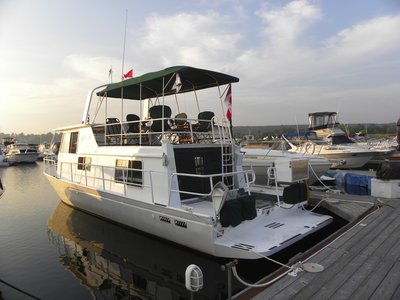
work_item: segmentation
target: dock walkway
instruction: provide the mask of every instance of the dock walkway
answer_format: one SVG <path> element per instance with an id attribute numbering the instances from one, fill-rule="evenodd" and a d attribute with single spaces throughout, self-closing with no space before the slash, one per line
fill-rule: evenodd
<path id="1" fill-rule="evenodd" d="M 274 283 L 265 288 L 249 288 L 233 298 L 236 299 L 297 299 L 400 299 L 400 199 L 381 199 L 384 203 L 380 208 L 351 228 L 309 259 L 302 262 L 321 264 L 324 268 L 323 272 L 315 273 L 303 271 L 294 276 L 286 275 Z M 272 274 L 263 280 L 268 282 L 274 274 Z M 285 270 L 281 269 L 275 273 L 283 272 Z"/>

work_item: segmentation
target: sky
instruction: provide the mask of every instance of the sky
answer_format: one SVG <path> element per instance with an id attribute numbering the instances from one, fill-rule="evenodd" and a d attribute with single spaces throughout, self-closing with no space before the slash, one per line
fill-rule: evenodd
<path id="1" fill-rule="evenodd" d="M 122 74 L 122 57 L 124 57 L 124 72 L 133 67 L 134 77 L 175 65 L 185 65 L 227 73 L 241 79 L 232 88 L 234 126 L 307 124 L 307 113 L 321 111 L 337 111 L 341 123 L 383 123 L 396 122 L 400 115 L 400 0 L 263 0 L 187 0 L 142 1 L 130 0 L 0 0 L 0 133 L 46 133 L 55 128 L 80 123 L 87 93 L 91 88 L 109 82 L 108 73 L 111 65 L 115 73 Z"/>

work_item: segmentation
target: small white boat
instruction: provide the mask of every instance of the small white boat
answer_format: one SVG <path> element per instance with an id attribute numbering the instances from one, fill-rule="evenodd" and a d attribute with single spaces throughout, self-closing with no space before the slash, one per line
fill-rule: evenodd
<path id="1" fill-rule="evenodd" d="M 254 172 L 242 169 L 243 156 L 231 135 L 229 122 L 225 117 L 223 98 L 231 92 L 231 83 L 238 82 L 238 78 L 214 71 L 182 66 L 177 66 L 115 83 L 103 85 L 89 92 L 82 119 L 83 123 L 57 130 L 62 134 L 62 138 L 57 162 L 51 161 L 45 171 L 45 175 L 64 203 L 104 218 L 213 256 L 234 258 L 255 259 L 276 253 L 308 235 L 324 227 L 332 221 L 332 217 L 307 211 L 302 206 L 304 199 L 293 197 L 289 206 L 266 203 L 257 206 L 255 197 L 250 194 L 250 187 L 254 182 Z M 98 95 L 98 104 L 90 110 L 94 95 Z M 128 116 L 119 115 L 109 116 L 125 110 Z M 119 108 L 112 110 L 112 104 L 118 104 Z M 200 106 L 208 105 L 206 110 L 200 110 Z M 209 102 L 213 94 L 217 101 Z M 172 118 L 172 109 L 176 110 L 176 116 Z M 206 101 L 200 102 L 201 95 Z M 184 107 L 190 111 L 180 111 Z"/>
<path id="2" fill-rule="evenodd" d="M 306 154 L 322 156 L 332 162 L 332 168 L 345 169 L 361 168 L 363 166 L 380 152 L 358 146 L 355 142 L 350 140 L 338 126 L 337 115 L 335 112 L 317 112 L 309 114 L 309 131 L 302 134 L 298 133 L 291 135 L 282 135 L 290 147 L 289 151 L 301 154 Z"/>
<path id="3" fill-rule="evenodd" d="M 7 146 L 6 153 L 6 158 L 9 165 L 14 165 L 28 163 L 34 163 L 36 162 L 39 155 L 39 154 L 36 149 L 28 144 L 24 143 L 14 142 Z"/>

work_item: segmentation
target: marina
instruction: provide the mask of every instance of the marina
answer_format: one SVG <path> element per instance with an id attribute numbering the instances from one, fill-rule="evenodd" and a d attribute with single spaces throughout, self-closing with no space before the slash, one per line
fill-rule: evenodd
<path id="1" fill-rule="evenodd" d="M 4 299 L 27 299 L 26 295 L 5 284 L 9 284 L 40 299 L 82 299 L 124 297 L 128 299 L 136 296 L 145 299 L 190 299 L 190 293 L 185 287 L 184 277 L 186 268 L 191 264 L 196 264 L 203 270 L 204 288 L 194 295 L 195 299 L 226 299 L 228 295 L 228 271 L 222 271 L 221 267 L 232 260 L 214 258 L 116 224 L 72 208 L 60 202 L 58 197 L 43 175 L 45 167 L 44 161 L 33 164 L 21 165 L 0 169 L 0 175 L 5 191 L 1 199 L 0 223 L 1 227 L 0 260 L 1 264 L 0 275 L 0 290 Z M 252 281 L 256 281 L 277 269 L 277 265 L 264 259 L 256 260 L 239 260 L 238 273 Z M 297 243 L 295 248 L 290 248 L 272 257 L 279 260 L 294 256 L 299 251 L 306 251 L 310 245 L 317 243 L 322 237 L 314 234 Z M 329 235 L 344 224 L 333 224 L 322 230 L 321 235 Z M 234 295 L 245 288 L 233 278 L 230 290 Z"/>
<path id="2" fill-rule="evenodd" d="M 335 297 L 344 276 L 353 279 L 353 273 L 336 275 L 335 261 L 341 267 L 348 264 L 362 268 L 369 257 L 357 253 L 371 244 L 386 243 L 375 232 L 380 226 L 368 227 L 366 222 L 383 213 L 395 200 L 381 200 L 400 198 L 398 163 L 385 158 L 377 170 L 351 170 L 349 162 L 338 166 L 337 161 L 311 153 L 303 154 L 265 148 L 261 143 L 237 144 L 233 138 L 228 117 L 200 107 L 201 90 L 217 87 L 217 102 L 230 97 L 232 83 L 239 82 L 238 78 L 226 74 L 184 66 L 175 66 L 116 83 L 102 85 L 89 91 L 81 123 L 57 130 L 61 135 L 61 142 L 52 146 L 48 144 L 42 147 L 40 153 L 32 149 L 36 159 L 16 160 L 11 156 L 29 153 L 16 153 L 17 141 L 10 144 L 5 153 L 9 167 L 0 169 L 2 201 L 5 205 L 4 254 L 0 252 L 6 267 L 0 279 L 3 284 L 2 296 L 17 298 L 26 295 L 36 299 L 47 298 L 50 292 L 63 293 L 68 300 L 72 297 L 113 298 L 187 299 L 195 297 L 199 299 L 241 299 L 290 298 Z M 27 201 L 28 223 L 40 222 L 39 227 L 25 228 L 20 242 L 24 244 L 20 254 L 7 252 L 7 244 L 15 246 L 13 226 L 17 221 L 7 210 L 7 204 L 12 211 Z M 49 269 L 34 280 L 21 281 L 16 268 L 26 268 L 19 260 L 25 254 L 27 266 L 41 262 Z M 188 105 L 178 101 L 181 95 L 193 92 L 196 105 Z M 39 253 L 30 251 L 37 240 L 27 237 L 33 228 L 40 237 Z M 116 117 L 110 101 L 117 101 L 122 106 L 117 111 L 130 113 Z M 396 236 L 383 232 L 389 243 L 397 244 Z M 324 286 L 319 285 L 319 276 L 306 275 L 323 272 Z M 349 291 L 339 291 L 344 294 L 360 293 L 352 285 Z M 68 276 L 73 293 L 62 284 Z M 188 116 L 181 108 L 198 108 Z M 96 95 L 98 99 L 95 113 L 90 111 Z M 34 204 L 41 213 L 29 215 Z M 53 272 L 58 275 L 50 280 L 45 277 Z M 381 218 L 392 220 L 396 217 L 390 214 Z M 125 101 L 132 101 L 136 104 L 128 107 Z M 372 156 L 357 165 L 364 166 Z M 173 118 L 171 106 L 177 114 Z M 363 237 L 370 242 L 366 247 Z M 35 269 L 28 268 L 35 275 Z M 328 186 L 322 181 L 324 176 Z"/>
<path id="3" fill-rule="evenodd" d="M 194 295 L 195 299 L 226 298 L 250 299 L 261 299 L 268 298 L 287 299 L 294 295 L 307 299 L 315 293 L 319 297 L 321 288 L 329 293 L 336 289 L 347 295 L 358 286 L 360 294 L 362 284 L 352 285 L 350 290 L 344 291 L 332 285 L 348 282 L 341 280 L 342 276 L 360 276 L 371 281 L 376 275 L 369 268 L 370 274 L 348 267 L 340 273 L 340 278 L 335 279 L 336 269 L 348 264 L 366 268 L 362 263 L 370 264 L 365 255 L 376 251 L 380 256 L 371 261 L 376 267 L 381 258 L 387 270 L 380 266 L 382 281 L 392 268 L 385 253 L 393 254 L 393 263 L 398 237 L 396 233 L 397 199 L 388 199 L 366 195 L 353 195 L 320 191 L 311 191 L 311 207 L 318 206 L 322 209 L 336 211 L 342 221 L 320 232 L 321 236 L 312 235 L 295 244 L 294 248 L 287 248 L 271 258 L 290 266 L 299 261 L 318 263 L 324 267 L 323 273 L 298 272 L 296 277 L 287 275 L 265 289 L 248 288 L 231 275 L 230 285 L 228 279 L 228 270 L 223 271 L 222 266 L 231 263 L 232 259 L 216 259 L 126 228 L 95 217 L 60 203 L 57 196 L 42 174 L 46 166 L 44 162 L 0 169 L 0 176 L 6 191 L 2 198 L 1 224 L 3 233 L 0 253 L 2 265 L 0 279 L 42 299 L 52 298 L 56 292 L 58 299 L 103 297 L 110 298 L 116 295 L 147 297 L 158 299 L 181 297 L 189 299 L 190 293 L 184 287 L 184 272 L 188 265 L 195 264 L 201 267 L 204 277 L 204 288 Z M 279 265 L 265 259 L 254 260 L 238 260 L 237 271 L 240 278 L 250 283 L 257 283 L 274 277 L 278 273 L 286 270 L 279 269 Z M 5 298 L 26 299 L 23 295 L 14 289 L 2 284 L 0 290 Z M 325 249 L 307 260 L 309 254 L 327 245 Z M 336 239 L 335 234 L 341 237 L 331 244 L 325 238 Z M 395 293 L 394 286 L 392 290 L 385 288 L 385 293 Z M 322 276 L 323 284 L 319 284 Z M 302 289 L 310 289 L 309 293 Z M 367 219 L 362 218 L 371 214 Z M 36 272 L 44 268 L 43 272 Z"/>
<path id="4" fill-rule="evenodd" d="M 0 1 L 0 84 L 2 92 L 0 121 L 0 300 L 52 299 L 157 300 L 365 299 L 400 300 L 400 115 L 399 104 L 400 10 L 399 1 L 366 0 L 358 1 L 273 0 L 243 1 L 57 1 Z"/>

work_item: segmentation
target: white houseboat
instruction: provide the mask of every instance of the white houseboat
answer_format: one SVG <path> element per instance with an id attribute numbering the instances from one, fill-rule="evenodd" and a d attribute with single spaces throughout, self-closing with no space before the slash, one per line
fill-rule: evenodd
<path id="1" fill-rule="evenodd" d="M 254 181 L 254 171 L 242 169 L 242 154 L 232 138 L 229 121 L 225 118 L 224 100 L 231 84 L 240 81 L 235 77 L 213 71 L 183 66 L 177 66 L 118 82 L 100 86 L 90 91 L 87 98 L 81 124 L 61 129 L 62 138 L 57 161 L 49 165 L 44 173 L 64 203 L 87 212 L 213 256 L 234 258 L 255 259 L 275 253 L 330 223 L 332 217 L 313 213 L 303 209 L 301 197 L 289 199 L 290 205 L 283 203 L 285 199 L 273 205 L 256 206 L 255 198 L 249 193 L 249 187 Z M 98 99 L 97 105 L 92 105 L 94 97 Z"/>

